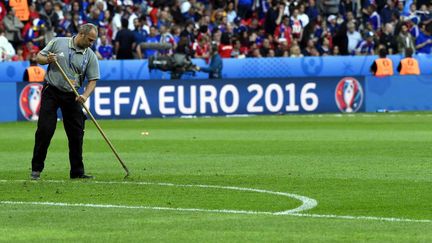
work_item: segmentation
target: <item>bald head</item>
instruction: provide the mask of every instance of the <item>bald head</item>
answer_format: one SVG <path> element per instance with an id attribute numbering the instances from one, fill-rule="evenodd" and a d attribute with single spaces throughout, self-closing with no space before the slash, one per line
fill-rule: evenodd
<path id="1" fill-rule="evenodd" d="M 81 26 L 80 26 L 76 40 L 76 45 L 84 49 L 92 46 L 93 44 L 96 40 L 98 36 L 98 30 L 96 26 L 90 23 L 88 23 Z"/>
<path id="2" fill-rule="evenodd" d="M 82 25 L 79 27 L 79 31 L 78 33 L 82 34 L 87 35 L 93 30 L 95 32 L 96 36 L 98 35 L 98 31 L 97 27 L 93 24 L 89 23 Z"/>

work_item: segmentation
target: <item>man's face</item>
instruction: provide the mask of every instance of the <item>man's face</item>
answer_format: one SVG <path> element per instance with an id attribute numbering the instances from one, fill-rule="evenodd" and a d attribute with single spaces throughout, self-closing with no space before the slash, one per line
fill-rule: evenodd
<path id="1" fill-rule="evenodd" d="M 45 11 L 50 12 L 52 9 L 53 8 L 51 3 L 50 2 L 46 2 L 46 4 L 44 6 Z"/>
<path id="2" fill-rule="evenodd" d="M 82 33 L 78 34 L 81 36 L 81 40 L 78 44 L 79 47 L 84 49 L 92 46 L 97 39 L 96 31 L 92 29 L 87 35 L 86 35 Z"/>
<path id="3" fill-rule="evenodd" d="M 139 28 L 140 27 L 140 23 L 138 19 L 134 19 L 134 26 L 135 28 Z"/>

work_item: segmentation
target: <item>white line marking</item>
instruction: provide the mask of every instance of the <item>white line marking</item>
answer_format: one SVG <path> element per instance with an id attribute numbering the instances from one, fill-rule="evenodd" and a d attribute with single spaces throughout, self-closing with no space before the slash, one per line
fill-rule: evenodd
<path id="1" fill-rule="evenodd" d="M 416 219 L 398 218 L 390 217 L 392 218 L 386 217 L 365 216 L 364 216 L 334 215 L 330 215 L 310 214 L 295 213 L 293 214 L 289 214 L 289 215 L 301 217 L 322 218 L 330 218 L 341 219 L 362 220 L 371 220 L 380 221 L 401 222 L 408 222 L 427 223 L 432 223 L 432 220 L 426 219 Z"/>
<path id="2" fill-rule="evenodd" d="M 303 204 L 297 208 L 280 212 L 265 212 L 257 211 L 239 210 L 219 209 L 219 210 L 191 208 L 176 208 L 162 207 L 140 206 L 117 205 L 101 204 L 71 203 L 51 202 L 28 202 L 0 201 L 0 204 L 19 205 L 36 205 L 49 206 L 72 207 L 110 208 L 139 209 L 174 211 L 197 212 L 219 213 L 234 214 L 263 215 L 288 216 L 315 218 L 331 218 L 338 219 L 361 220 L 387 221 L 390 222 L 404 222 L 427 223 L 432 223 L 432 220 L 428 219 L 412 219 L 388 217 L 362 216 L 338 215 L 305 214 L 298 212 L 308 210 L 317 206 L 317 201 L 311 198 L 295 194 L 257 189 L 228 186 L 206 185 L 192 185 L 182 184 L 164 183 L 142 182 L 117 182 L 95 181 L 75 181 L 71 183 L 96 184 L 121 184 L 144 185 L 154 185 L 180 187 L 192 187 L 207 188 L 222 189 L 242 191 L 247 191 L 284 196 L 300 200 Z M 44 182 L 53 183 L 66 183 L 72 181 L 52 180 L 37 181 L 36 183 Z M 0 183 L 17 182 L 30 182 L 27 180 L 0 180 Z"/>
<path id="3" fill-rule="evenodd" d="M 317 201 L 314 199 L 299 195 L 290 193 L 282 192 L 278 192 L 266 190 L 250 188 L 246 188 L 230 186 L 206 185 L 179 184 L 167 183 L 141 182 L 131 182 L 127 181 L 121 182 L 116 181 L 112 182 L 102 181 L 90 181 L 88 182 L 82 182 L 82 183 L 105 184 L 119 184 L 142 185 L 155 185 L 160 186 L 183 187 L 191 187 L 206 188 L 219 189 L 240 191 L 244 191 L 261 193 L 282 196 L 292 198 L 300 201 L 303 203 L 299 207 L 279 212 L 276 213 L 281 214 L 285 214 L 296 213 L 312 209 L 318 205 Z M 0 183 L 17 182 L 29 182 L 26 180 L 0 180 Z M 44 180 L 39 182 L 58 183 L 64 183 L 67 181 L 57 180 Z M 261 213 L 270 214 L 274 212 L 263 212 Z M 227 210 L 230 211 L 239 211 L 237 210 Z M 74 183 L 78 183 L 81 181 L 73 182 Z M 208 210 L 206 209 L 198 209 L 201 210 Z M 197 208 L 193 210 L 198 210 Z"/>
<path id="4" fill-rule="evenodd" d="M 425 220 L 416 219 L 394 218 L 379 217 L 367 216 L 355 216 L 333 215 L 306 214 L 296 213 L 282 214 L 278 213 L 264 212 L 255 211 L 235 210 L 224 210 L 226 209 L 218 210 L 205 209 L 185 208 L 154 207 L 148 206 L 136 206 L 118 205 L 96 204 L 74 203 L 48 202 L 33 202 L 11 201 L 0 201 L 0 204 L 11 205 L 36 205 L 47 206 L 70 207 L 79 207 L 102 208 L 110 208 L 133 209 L 142 209 L 164 211 L 173 211 L 196 212 L 218 213 L 231 214 L 237 214 L 260 215 L 289 216 L 303 217 L 314 218 L 329 218 L 338 219 L 361 220 L 388 221 L 391 222 L 403 222 L 426 223 L 432 223 L 432 220 L 424 219 Z"/>
<path id="5" fill-rule="evenodd" d="M 21 205 L 38 205 L 49 206 L 72 207 L 79 207 L 102 208 L 110 208 L 133 209 L 140 209 L 172 211 L 202 212 L 217 213 L 240 214 L 261 214 L 272 215 L 272 212 L 245 211 L 247 210 L 228 210 L 224 209 L 218 210 L 205 209 L 191 208 L 178 208 L 162 207 L 140 206 L 115 205 L 105 204 L 98 204 L 76 203 L 72 203 L 50 202 L 33 202 L 11 201 L 0 201 L 0 204 Z"/>

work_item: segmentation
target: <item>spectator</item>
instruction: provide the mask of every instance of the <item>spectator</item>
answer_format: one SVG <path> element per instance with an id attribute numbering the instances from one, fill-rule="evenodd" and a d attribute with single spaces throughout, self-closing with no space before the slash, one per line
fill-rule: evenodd
<path id="1" fill-rule="evenodd" d="M 298 17 L 300 20 L 302 24 L 303 29 L 304 28 L 308 25 L 310 20 L 307 14 L 305 14 L 305 6 L 304 4 L 300 4 L 298 10 L 299 10 Z"/>
<path id="2" fill-rule="evenodd" d="M 303 35 L 303 25 L 298 15 L 299 15 L 299 10 L 295 8 L 291 17 L 291 21 L 290 25 L 291 25 L 293 39 L 301 40 Z"/>
<path id="3" fill-rule="evenodd" d="M 384 48 L 380 48 L 378 52 L 379 52 L 379 58 L 373 62 L 370 69 L 373 74 L 378 77 L 391 76 L 393 75 L 393 65 L 392 60 L 386 57 L 388 51 Z"/>
<path id="4" fill-rule="evenodd" d="M 401 60 L 397 68 L 398 72 L 400 72 L 401 75 L 420 75 L 420 69 L 417 60 L 412 57 L 413 53 L 413 49 L 409 48 L 407 48 L 405 54 L 405 58 Z"/>
<path id="5" fill-rule="evenodd" d="M 137 51 L 138 58 L 142 59 L 143 58 L 148 58 L 152 56 L 155 56 L 158 52 L 157 50 L 153 49 L 146 48 L 144 51 L 144 55 L 142 55 L 143 51 L 144 50 L 140 47 L 142 46 L 138 46 Z M 145 43 L 159 43 L 160 38 L 156 35 L 158 34 L 157 30 L 155 26 L 151 26 L 150 28 L 150 32 L 146 39 Z"/>
<path id="6" fill-rule="evenodd" d="M 15 49 L 5 36 L 5 33 L 3 29 L 1 27 L 0 30 L 0 61 L 9 61 L 16 53 Z"/>
<path id="7" fill-rule="evenodd" d="M 113 36 L 116 36 L 117 32 L 121 29 L 121 21 L 123 13 L 123 8 L 122 6 L 119 6 L 115 7 L 115 12 L 112 21 Z"/>
<path id="8" fill-rule="evenodd" d="M 415 38 L 417 38 L 420 34 L 420 29 L 418 25 L 417 25 L 419 21 L 419 18 L 415 17 L 412 17 L 407 20 L 406 19 L 406 23 L 409 29 L 410 34 Z"/>
<path id="9" fill-rule="evenodd" d="M 72 24 L 72 17 L 70 13 L 66 13 L 65 15 L 64 13 L 64 18 L 60 21 L 58 30 L 60 31 L 57 33 L 57 37 L 62 37 L 66 36 L 69 31 L 68 30 L 69 28 Z"/>
<path id="10" fill-rule="evenodd" d="M 231 43 L 231 39 L 229 34 L 227 33 L 223 33 L 221 37 L 221 39 L 220 43 L 218 47 L 218 51 L 221 58 L 230 58 L 233 47 Z"/>
<path id="11" fill-rule="evenodd" d="M 74 0 L 71 5 L 71 11 L 70 11 L 72 16 L 74 16 L 75 13 L 78 16 L 77 19 L 80 23 L 84 23 L 87 19 L 86 13 L 85 12 L 81 4 L 80 5 L 80 1 L 76 1 Z M 77 33 L 76 31 L 75 33 Z"/>
<path id="12" fill-rule="evenodd" d="M 397 44 L 395 36 L 393 34 L 393 26 L 389 23 L 388 23 L 383 26 L 383 30 L 380 37 L 379 42 L 382 46 L 383 44 L 387 50 L 387 53 L 392 54 L 397 53 Z"/>
<path id="13" fill-rule="evenodd" d="M 279 1 L 272 1 L 271 4 L 271 8 L 267 11 L 264 23 L 264 26 L 266 34 L 274 34 L 275 32 L 276 27 L 281 23 L 285 6 L 284 5 L 279 3 Z"/>
<path id="14" fill-rule="evenodd" d="M 373 41 L 374 36 L 373 32 L 368 32 L 364 35 L 366 35 L 366 39 L 361 41 L 358 45 L 356 49 L 356 54 L 359 55 L 374 55 L 375 44 L 374 39 Z"/>
<path id="15" fill-rule="evenodd" d="M 376 31 L 380 29 L 382 24 L 381 23 L 381 18 L 377 11 L 376 10 L 376 6 L 373 4 L 372 4 L 367 8 L 368 22 L 369 23 L 370 23 L 372 27 L 373 31 Z"/>
<path id="16" fill-rule="evenodd" d="M 289 48 L 290 44 L 291 46 L 292 38 L 292 30 L 290 24 L 290 19 L 287 15 L 283 16 L 282 21 L 276 28 L 276 29 L 274 33 L 274 37 L 277 42 L 286 41 Z"/>
<path id="17" fill-rule="evenodd" d="M 23 54 L 23 48 L 20 46 L 16 48 L 16 53 L 11 59 L 11 61 L 25 61 Z"/>
<path id="18" fill-rule="evenodd" d="M 246 56 L 244 50 L 246 49 L 242 48 L 241 41 L 237 39 L 234 42 L 233 49 L 231 53 L 231 54 L 233 58 L 245 58 Z"/>
<path id="19" fill-rule="evenodd" d="M 79 26 L 85 23 L 81 20 L 80 21 L 80 17 L 79 13 L 73 13 L 72 15 L 72 19 L 71 24 L 66 30 L 74 35 L 78 34 Z"/>
<path id="20" fill-rule="evenodd" d="M 96 53 L 95 53 L 99 60 L 108 60 L 115 59 L 115 57 L 113 54 L 113 49 L 112 45 L 109 44 L 107 40 L 107 36 L 105 35 L 101 35 L 100 38 L 101 43 L 97 49 Z"/>
<path id="21" fill-rule="evenodd" d="M 126 13 L 124 17 L 128 19 L 128 29 L 132 31 L 135 29 L 134 22 L 135 19 L 139 17 L 138 16 L 135 12 L 133 6 L 129 5 L 127 6 L 126 7 Z"/>
<path id="22" fill-rule="evenodd" d="M 141 44 L 141 43 L 145 42 L 146 39 L 148 35 L 148 32 L 144 30 L 142 22 L 143 21 L 139 18 L 135 18 L 134 21 L 134 27 L 135 27 L 133 31 L 135 37 L 135 41 L 137 45 Z"/>
<path id="23" fill-rule="evenodd" d="M 317 49 L 319 53 L 319 55 L 323 56 L 327 56 L 332 54 L 332 52 L 328 38 L 323 38 L 321 42 L 322 42 Z"/>
<path id="24" fill-rule="evenodd" d="M 3 1 L 0 1 L 0 24 L 1 22 L 2 24 L 3 22 L 4 17 L 8 14 L 7 13 L 6 7 Z M 5 26 L 1 26 L 1 23 L 0 26 L 0 28 L 4 27 Z"/>
<path id="25" fill-rule="evenodd" d="M 44 24 L 42 20 L 38 18 L 34 19 L 29 19 L 29 20 L 24 26 L 21 33 L 24 42 L 32 41 L 37 43 L 41 43 L 42 42 L 44 38 L 43 33 Z"/>
<path id="26" fill-rule="evenodd" d="M 339 56 L 341 54 L 339 46 L 335 45 L 333 48 L 332 55 L 335 56 Z"/>
<path id="27" fill-rule="evenodd" d="M 49 43 L 54 37 L 54 35 L 55 31 L 58 26 L 59 22 L 59 18 L 57 14 L 54 10 L 52 1 L 46 1 L 43 9 L 40 13 L 40 18 L 44 21 L 45 25 L 44 34 L 44 40 L 45 44 Z"/>
<path id="28" fill-rule="evenodd" d="M 122 19 L 122 28 L 117 34 L 115 40 L 115 54 L 117 59 L 133 59 L 133 52 L 130 50 L 134 50 L 136 45 L 134 33 L 130 30 L 128 28 L 129 22 L 128 24 L 128 19 Z"/>
<path id="29" fill-rule="evenodd" d="M 54 5 L 54 11 L 57 15 L 58 16 L 58 20 L 61 21 L 64 19 L 64 14 L 62 8 L 62 3 L 60 2 L 56 2 Z"/>
<path id="30" fill-rule="evenodd" d="M 362 40 L 361 34 L 355 29 L 355 25 L 353 22 L 349 22 L 347 25 L 348 31 L 347 30 L 348 46 L 348 53 L 351 55 L 355 55 L 355 52 L 357 47 Z"/>
<path id="31" fill-rule="evenodd" d="M 251 16 L 252 6 L 254 1 L 252 0 L 235 0 L 235 8 L 239 17 L 243 19 Z"/>
<path id="32" fill-rule="evenodd" d="M 197 58 L 201 58 L 206 60 L 206 63 L 208 63 L 210 56 L 210 49 L 209 44 L 208 37 L 204 35 L 201 38 L 198 42 L 198 44 L 194 50 L 194 57 Z"/>
<path id="33" fill-rule="evenodd" d="M 307 43 L 306 47 L 302 50 L 302 54 L 305 56 L 311 56 L 316 53 L 315 50 L 316 52 L 315 44 L 314 40 L 310 39 L 307 42 Z"/>
<path id="34" fill-rule="evenodd" d="M 300 46 L 297 44 L 296 44 L 292 46 L 290 50 L 290 57 L 302 57 L 304 56 L 301 52 Z"/>
<path id="35" fill-rule="evenodd" d="M 3 23 L 5 27 L 5 36 L 7 39 L 13 46 L 15 48 L 17 47 L 22 43 L 21 30 L 24 26 L 22 22 L 15 16 L 15 10 L 11 7 L 10 10 L 4 18 Z"/>
<path id="36" fill-rule="evenodd" d="M 392 19 L 393 14 L 398 13 L 398 11 L 396 8 L 393 0 L 387 0 L 387 3 L 383 9 L 382 9 L 381 13 L 382 19 L 382 23 L 384 24 L 389 23 L 393 20 Z"/>
<path id="37" fill-rule="evenodd" d="M 100 23 L 101 21 L 100 17 L 101 13 L 98 7 L 93 7 L 90 13 L 89 19 L 88 17 L 87 19 L 87 23 L 90 23 L 98 27 L 102 26 L 101 25 Z"/>
<path id="38" fill-rule="evenodd" d="M 235 18 L 237 17 L 237 14 L 234 8 L 234 3 L 235 2 L 232 1 L 228 2 L 226 10 L 227 18 L 228 23 L 233 23 Z"/>
<path id="39" fill-rule="evenodd" d="M 408 27 L 405 23 L 405 25 L 402 25 L 401 30 L 399 34 L 396 39 L 398 47 L 398 51 L 401 53 L 405 53 L 405 50 L 408 48 L 412 48 L 410 49 L 415 50 L 415 44 L 414 39 L 408 31 Z"/>
<path id="40" fill-rule="evenodd" d="M 357 14 L 358 11 L 360 6 L 360 1 L 356 0 L 352 1 L 353 0 L 342 0 L 341 2 L 340 0 L 339 10 L 340 14 L 346 17 L 348 13 L 354 14 L 353 13 Z"/>
<path id="41" fill-rule="evenodd" d="M 327 16 L 331 15 L 335 15 L 338 14 L 339 10 L 340 0 L 323 0 L 325 1 L 321 1 L 321 12 L 325 14 Z"/>
<path id="42" fill-rule="evenodd" d="M 416 40 L 416 49 L 418 54 L 431 54 L 432 42 L 432 37 L 430 32 L 424 27 L 423 27 L 417 39 Z"/>
<path id="43" fill-rule="evenodd" d="M 26 60 L 30 59 L 30 57 L 36 54 L 40 51 L 40 48 L 38 46 L 34 45 L 32 41 L 28 41 L 24 46 L 23 50 L 23 54 L 24 60 Z"/>
<path id="44" fill-rule="evenodd" d="M 184 36 L 187 37 L 189 43 L 193 43 L 195 41 L 194 32 L 194 21 L 192 20 L 188 20 L 186 23 L 185 29 L 184 29 L 180 35 L 180 36 Z"/>
<path id="45" fill-rule="evenodd" d="M 268 57 L 270 52 L 271 49 L 272 51 L 272 48 L 270 44 L 270 42 L 268 38 L 265 38 L 263 41 L 261 48 L 259 48 L 259 49 L 261 56 L 266 57 Z"/>
<path id="46" fill-rule="evenodd" d="M 40 17 L 40 15 L 36 8 L 36 4 L 33 0 L 30 4 L 29 2 L 29 21 L 33 19 L 41 18 Z"/>
<path id="47" fill-rule="evenodd" d="M 160 54 L 165 55 L 172 55 L 174 50 L 177 48 L 175 40 L 173 36 L 170 32 L 167 26 L 163 25 L 161 26 L 160 27 L 160 31 L 159 42 L 162 43 L 167 43 L 171 45 L 172 47 L 171 49 L 167 50 L 163 50 L 159 51 Z"/>
<path id="48" fill-rule="evenodd" d="M 306 9 L 305 13 L 306 13 L 309 18 L 310 21 L 315 21 L 319 14 L 319 11 L 317 6 L 316 5 L 316 1 L 314 0 L 309 0 Z"/>

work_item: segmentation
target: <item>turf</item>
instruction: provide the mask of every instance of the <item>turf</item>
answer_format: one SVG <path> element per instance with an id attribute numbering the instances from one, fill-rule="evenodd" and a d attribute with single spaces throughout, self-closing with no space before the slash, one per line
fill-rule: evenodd
<path id="1" fill-rule="evenodd" d="M 341 215 L 432 220 L 432 177 L 431 173 L 432 115 L 428 113 L 272 116 L 232 118 L 114 120 L 99 122 L 132 172 L 129 182 L 141 182 L 230 186 L 293 193 L 318 200 L 318 206 L 302 213 L 325 215 Z M 0 241 L 78 242 L 143 242 L 152 241 L 185 242 L 264 241 L 310 241 L 345 242 L 349 241 L 398 242 L 432 242 L 432 222 L 393 222 L 376 220 L 264 215 L 253 215 L 207 212 L 161 211 L 144 209 L 67 207 L 36 205 L 14 205 L 0 204 Z M 125 184 L 97 184 L 93 182 L 72 181 L 68 179 L 69 168 L 66 136 L 60 121 L 52 141 L 41 181 L 35 182 L 28 181 L 36 124 L 28 122 L 0 124 L 0 201 L 47 202 L 78 203 L 220 210 L 224 209 L 266 212 L 278 212 L 298 207 L 301 203 L 295 199 L 256 192 L 210 188 Z M 124 172 L 94 126 L 88 121 L 85 138 L 84 153 L 87 172 L 96 176 L 96 181 L 123 182 Z M 61 184 L 50 180 L 65 180 Z M 150 135 L 140 135 L 147 130 Z"/>

